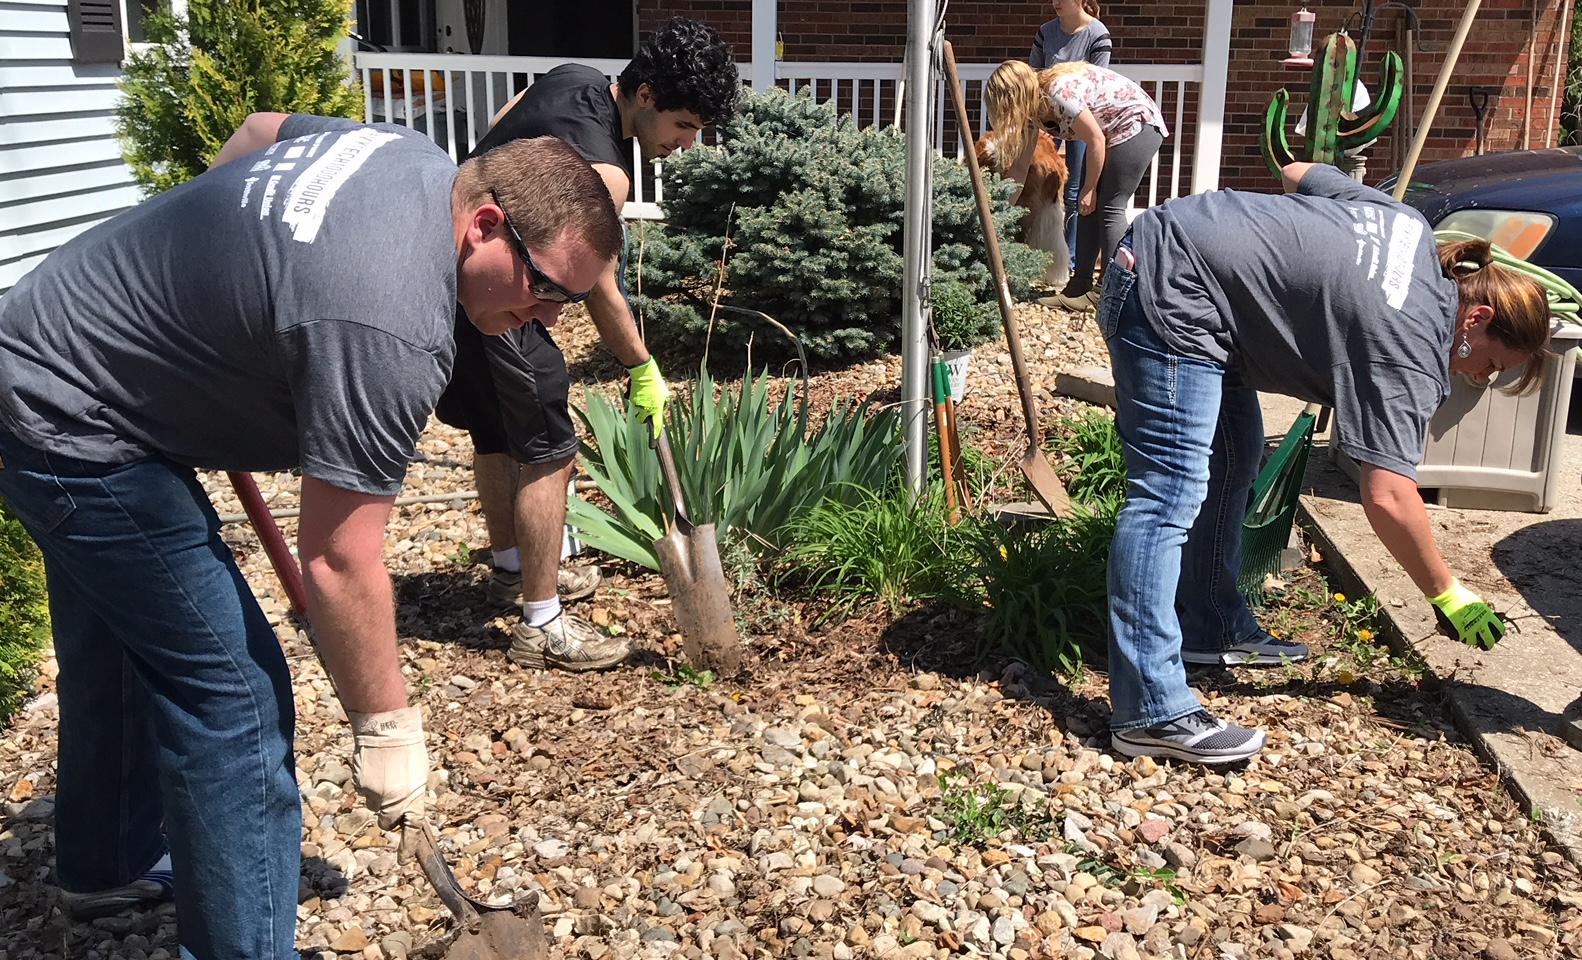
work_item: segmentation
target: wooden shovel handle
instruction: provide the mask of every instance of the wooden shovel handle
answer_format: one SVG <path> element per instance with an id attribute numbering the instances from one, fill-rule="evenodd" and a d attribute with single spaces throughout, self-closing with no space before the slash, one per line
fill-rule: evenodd
<path id="1" fill-rule="evenodd" d="M 989 198 L 984 180 L 969 133 L 970 125 L 951 43 L 945 40 L 943 47 L 946 83 L 958 122 L 958 133 L 963 140 L 966 164 L 971 178 L 991 273 L 1001 314 L 1014 373 L 1017 380 L 1031 448 L 1038 446 L 1041 435 L 1035 401 L 1028 376 L 1018 327 L 1016 322 Z"/>

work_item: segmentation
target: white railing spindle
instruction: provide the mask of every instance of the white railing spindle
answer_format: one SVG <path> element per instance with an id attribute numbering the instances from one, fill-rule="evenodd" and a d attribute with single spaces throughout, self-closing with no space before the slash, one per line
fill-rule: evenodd
<path id="1" fill-rule="evenodd" d="M 442 129 L 450 152 L 459 162 L 475 148 L 497 110 L 542 74 L 566 61 L 554 58 L 477 55 L 361 52 L 356 55 L 356 73 L 364 84 L 365 118 L 424 128 L 429 137 L 439 143 Z M 778 62 L 775 70 L 780 83 L 793 95 L 809 92 L 817 98 L 834 101 L 838 111 L 850 115 L 857 126 L 902 125 L 902 64 L 894 63 Z M 1162 155 L 1150 164 L 1148 198 L 1149 204 L 1180 195 L 1187 93 L 1202 84 L 1201 65 L 1177 65 L 1115 65 L 1117 71 L 1148 87 L 1166 111 L 1165 89 L 1173 89 L 1174 103 L 1168 192 L 1160 190 Z M 662 216 L 663 184 L 660 162 L 645 163 L 634 145 L 634 193 L 622 211 L 628 218 L 651 219 Z M 969 146 L 959 137 L 953 145 L 944 143 L 946 111 L 943 78 L 936 85 L 937 100 L 932 109 L 936 150 L 961 159 Z M 981 102 L 985 83 L 997 64 L 960 64 L 963 93 L 969 104 Z M 614 81 L 626 63 L 620 60 L 582 60 Z M 980 108 L 974 124 L 977 139 L 988 131 L 987 114 Z M 423 77 L 423 92 L 415 96 L 411 85 L 414 72 Z M 895 114 L 886 117 L 885 96 L 895 96 Z M 375 78 L 383 83 L 379 96 L 372 90 Z M 738 64 L 745 76 L 751 65 Z M 398 82 L 404 88 L 398 96 L 394 88 Z M 484 85 L 481 98 L 475 86 Z"/>

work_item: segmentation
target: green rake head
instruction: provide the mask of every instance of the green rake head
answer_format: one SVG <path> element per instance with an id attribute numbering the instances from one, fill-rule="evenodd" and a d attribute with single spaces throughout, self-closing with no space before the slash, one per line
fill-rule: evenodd
<path id="1" fill-rule="evenodd" d="M 1308 456 L 1317 418 L 1314 412 L 1303 411 L 1255 480 L 1242 532 L 1242 558 L 1237 588 L 1252 603 L 1260 605 L 1264 598 L 1263 584 L 1267 575 L 1280 573 L 1282 555 L 1288 544 L 1305 475 Z"/>
<path id="2" fill-rule="evenodd" d="M 1292 150 L 1285 133 L 1290 94 L 1283 88 L 1277 91 L 1265 114 L 1264 128 L 1260 137 L 1263 156 L 1277 179 L 1284 165 L 1299 161 L 1334 164 L 1342 154 L 1362 146 L 1381 135 L 1395 117 L 1403 91 L 1401 58 L 1393 52 L 1387 52 L 1381 64 L 1379 88 L 1371 105 L 1360 113 L 1347 110 L 1355 88 L 1358 63 L 1355 43 L 1343 32 L 1327 37 L 1321 55 L 1315 57 L 1309 86 L 1307 131 L 1300 150 Z"/>

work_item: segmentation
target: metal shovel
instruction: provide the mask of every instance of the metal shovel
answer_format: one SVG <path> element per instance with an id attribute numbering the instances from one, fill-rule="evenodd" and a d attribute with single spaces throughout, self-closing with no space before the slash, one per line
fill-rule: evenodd
<path id="1" fill-rule="evenodd" d="M 965 144 L 965 159 L 972 181 L 989 263 L 1025 417 L 1028 446 L 1020 462 L 1020 468 L 1036 495 L 1055 516 L 1068 517 L 1075 515 L 1068 492 L 1043 454 L 1036 401 L 1028 376 L 989 200 L 983 177 L 969 133 L 970 125 L 951 44 L 947 41 L 943 44 L 946 81 L 958 123 L 958 130 Z"/>
<path id="2" fill-rule="evenodd" d="M 440 954 L 427 954 L 449 960 L 547 960 L 549 949 L 537 894 L 529 894 L 506 906 L 491 906 L 467 895 L 459 886 L 449 866 L 440 854 L 434 829 L 425 817 L 415 821 L 409 820 L 403 825 L 402 850 L 416 857 L 428 879 L 457 922 L 457 934 Z"/>
<path id="3" fill-rule="evenodd" d="M 674 520 L 666 536 L 654 542 L 677 624 L 682 635 L 684 655 L 689 664 L 698 670 L 710 670 L 718 678 L 735 677 L 742 669 L 741 644 L 719 553 L 714 524 L 693 525 L 687 511 L 667 434 L 662 427 L 651 441 L 674 506 Z"/>

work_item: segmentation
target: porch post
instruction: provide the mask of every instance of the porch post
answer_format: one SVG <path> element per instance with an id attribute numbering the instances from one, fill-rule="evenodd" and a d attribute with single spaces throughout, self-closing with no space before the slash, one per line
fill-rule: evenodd
<path id="1" fill-rule="evenodd" d="M 1203 73 L 1201 82 L 1191 191 L 1195 194 L 1218 189 L 1223 141 L 1223 128 L 1227 90 L 1233 0 L 1205 0 L 1205 21 L 1201 64 Z"/>
<path id="2" fill-rule="evenodd" d="M 752 0 L 751 13 L 752 38 L 751 43 L 751 85 L 754 90 L 762 91 L 775 87 L 775 57 L 777 34 L 777 0 Z"/>

